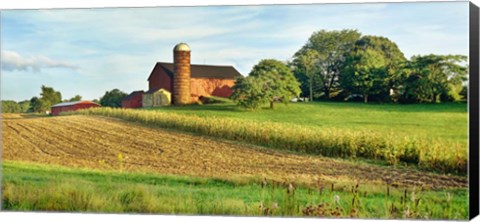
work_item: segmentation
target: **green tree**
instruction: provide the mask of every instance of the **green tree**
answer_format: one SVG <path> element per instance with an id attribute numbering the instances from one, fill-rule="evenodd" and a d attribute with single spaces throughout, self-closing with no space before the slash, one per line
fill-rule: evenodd
<path id="1" fill-rule="evenodd" d="M 250 109 L 256 109 L 260 107 L 260 106 L 268 101 L 264 95 L 263 87 L 264 83 L 258 80 L 259 78 L 251 76 L 246 77 L 241 77 L 236 79 L 235 84 L 232 88 L 233 92 L 230 98 L 236 102 L 240 106 Z"/>
<path id="2" fill-rule="evenodd" d="M 294 59 L 293 64 L 295 76 L 299 76 L 300 83 L 302 89 L 307 85 L 308 94 L 310 101 L 313 101 L 313 97 L 314 85 L 318 82 L 319 78 L 319 70 L 318 65 L 319 67 L 320 56 L 317 51 L 312 49 L 308 49 L 302 54 L 297 55 Z M 304 89 L 301 90 L 304 91 Z"/>
<path id="3" fill-rule="evenodd" d="M 385 60 L 381 53 L 372 49 L 359 49 L 354 51 L 347 56 L 346 63 L 342 70 L 342 74 L 340 76 L 340 83 L 342 88 L 353 94 L 362 94 L 365 103 L 367 103 L 369 95 L 381 92 L 384 88 L 384 80 L 386 76 Z"/>
<path id="4" fill-rule="evenodd" d="M 30 100 L 30 107 L 28 111 L 31 112 L 41 112 L 42 105 L 42 101 L 37 97 L 32 97 Z"/>
<path id="5" fill-rule="evenodd" d="M 66 101 L 67 102 L 81 101 L 82 100 L 82 96 L 78 95 L 75 95 L 75 96 Z"/>
<path id="6" fill-rule="evenodd" d="M 459 94 L 460 95 L 462 100 L 467 101 L 468 99 L 468 87 L 467 85 L 463 85 L 462 88 L 462 89 Z"/>
<path id="7" fill-rule="evenodd" d="M 389 99 L 391 89 L 394 92 L 398 91 L 403 80 L 403 76 L 402 69 L 407 61 L 404 55 L 398 47 L 397 44 L 385 37 L 379 36 L 372 36 L 364 36 L 358 40 L 355 44 L 354 50 L 366 50 L 368 49 L 374 51 L 380 55 L 384 61 L 385 68 L 386 74 L 385 72 L 384 84 L 378 92 L 377 96 L 384 101 Z"/>
<path id="8" fill-rule="evenodd" d="M 19 104 L 15 101 L 11 100 L 2 100 L 1 102 L 2 110 L 1 108 L 2 113 L 17 113 L 21 112 L 21 108 Z"/>
<path id="9" fill-rule="evenodd" d="M 467 61 L 467 57 L 462 55 L 439 55 L 429 54 L 431 55 L 419 56 L 413 56 L 408 66 L 409 73 L 403 86 L 402 101 L 405 102 L 430 102 L 435 103 L 441 101 L 459 100 L 461 97 L 459 95 L 462 89 L 462 85 L 467 79 L 468 66 L 462 65 Z"/>
<path id="10" fill-rule="evenodd" d="M 42 85 L 41 87 L 41 91 L 40 95 L 41 95 L 40 101 L 42 101 L 39 103 L 40 107 L 39 112 L 43 112 L 49 110 L 52 105 L 62 102 L 62 97 L 60 92 L 59 91 L 55 91 L 52 87 L 47 87 L 49 86 Z"/>
<path id="11" fill-rule="evenodd" d="M 30 105 L 30 101 L 28 100 L 23 100 L 25 101 L 21 101 L 18 103 L 21 111 L 22 113 L 27 112 L 28 112 Z"/>
<path id="12" fill-rule="evenodd" d="M 337 95 L 340 91 L 338 78 L 339 80 L 340 71 L 345 61 L 347 54 L 352 51 L 355 43 L 360 37 L 362 35 L 356 30 L 347 30 L 335 31 L 331 31 L 321 30 L 312 34 L 305 45 L 298 51 L 294 55 L 294 68 L 295 76 L 302 81 L 302 86 L 309 86 L 310 82 L 304 67 L 301 63 L 301 56 L 306 55 L 309 50 L 313 50 L 317 52 L 318 60 L 316 67 L 318 74 L 318 86 L 312 86 L 312 90 L 319 89 L 325 98 L 331 98 Z"/>
<path id="13" fill-rule="evenodd" d="M 29 103 L 30 106 L 28 110 L 30 112 L 44 112 L 50 109 L 52 105 L 62 102 L 62 97 L 60 92 L 59 91 L 55 91 L 52 87 L 47 87 L 49 86 L 42 85 L 41 88 L 40 98 L 36 97 L 32 97 Z"/>
<path id="14" fill-rule="evenodd" d="M 100 103 L 102 106 L 113 107 L 121 107 L 121 102 L 124 97 L 128 95 L 124 92 L 118 89 L 114 89 L 110 91 L 106 91 L 106 93 L 100 99 Z"/>
<path id="15" fill-rule="evenodd" d="M 294 97 L 299 96 L 300 92 L 300 84 L 295 77 L 289 67 L 280 61 L 272 59 L 264 59 L 254 66 L 252 70 L 248 75 L 257 79 L 255 80 L 262 84 L 262 88 L 264 97 L 268 100 L 270 104 L 270 108 L 273 109 L 275 101 L 283 101 L 286 105 Z"/>

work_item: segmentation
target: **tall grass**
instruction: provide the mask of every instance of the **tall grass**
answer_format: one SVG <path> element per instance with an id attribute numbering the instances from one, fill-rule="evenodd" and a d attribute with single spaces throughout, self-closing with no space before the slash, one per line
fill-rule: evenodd
<path id="1" fill-rule="evenodd" d="M 121 109 L 102 107 L 103 108 L 86 109 L 66 114 L 98 115 L 117 118 L 128 121 L 141 123 L 150 126 L 174 129 L 209 136 L 266 146 L 272 148 L 289 150 L 302 153 L 315 154 L 332 157 L 354 158 L 358 157 L 377 160 L 382 160 L 389 164 L 409 163 L 417 165 L 419 168 L 447 173 L 467 174 L 467 150 L 462 144 L 449 141 L 410 137 L 399 137 L 392 134 L 381 134 L 370 131 L 341 130 L 330 128 L 321 130 L 317 128 L 284 123 L 262 123 L 246 120 L 242 120 L 217 117 L 203 117 L 182 115 L 178 114 L 126 109 Z"/>
<path id="2" fill-rule="evenodd" d="M 409 188 L 392 188 L 387 195 L 383 185 L 361 184 L 354 186 L 327 186 L 330 184 L 319 184 L 308 186 L 296 185 L 286 182 L 278 182 L 269 180 L 255 181 L 239 184 L 233 181 L 215 179 L 135 173 L 66 168 L 59 166 L 35 165 L 16 162 L 3 162 L 2 206 L 4 210 L 23 211 L 62 211 L 119 213 L 123 212 L 175 214 L 274 216 L 336 217 L 357 218 L 403 218 L 464 219 L 468 216 L 468 191 L 463 188 L 438 191 Z M 376 186 L 378 190 L 371 188 Z"/>

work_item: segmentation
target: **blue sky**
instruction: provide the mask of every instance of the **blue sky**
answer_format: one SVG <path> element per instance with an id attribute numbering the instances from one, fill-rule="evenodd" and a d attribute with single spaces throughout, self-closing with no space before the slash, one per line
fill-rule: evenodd
<path id="1" fill-rule="evenodd" d="M 397 43 L 407 57 L 419 54 L 459 54 L 468 55 L 468 2 L 439 2 L 430 3 L 339 4 L 252 6 L 178 7 L 87 9 L 6 10 L 1 12 L 1 98 L 5 100 L 24 100 L 39 95 L 41 84 L 51 86 L 62 92 L 63 98 L 69 98 L 77 94 L 88 100 L 99 98 L 108 90 L 118 88 L 128 93 L 135 90 L 146 90 L 148 85 L 147 79 L 156 61 L 171 62 L 173 45 L 186 41 L 192 49 L 192 64 L 232 65 L 245 76 L 260 59 L 271 58 L 287 61 L 304 44 L 313 32 L 323 29 L 329 30 L 356 29 L 365 35 L 377 35 L 384 36 Z"/>

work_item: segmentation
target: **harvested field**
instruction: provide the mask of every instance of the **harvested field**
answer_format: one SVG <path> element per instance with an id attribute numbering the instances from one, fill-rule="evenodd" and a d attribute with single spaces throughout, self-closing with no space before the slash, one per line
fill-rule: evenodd
<path id="1" fill-rule="evenodd" d="M 453 187 L 467 187 L 467 179 L 463 177 L 421 172 L 413 169 L 390 167 L 336 159 L 294 154 L 221 140 L 164 130 L 150 128 L 110 118 L 87 116 L 72 116 L 27 118 L 12 114 L 3 114 L 3 158 L 7 160 L 32 162 L 98 169 L 108 169 L 206 177 L 215 177 L 228 179 L 245 178 L 274 178 L 279 180 L 309 183 L 319 181 L 342 181 L 349 182 L 358 181 L 381 184 L 390 178 L 394 184 L 410 186 L 422 186 L 434 188 Z"/>

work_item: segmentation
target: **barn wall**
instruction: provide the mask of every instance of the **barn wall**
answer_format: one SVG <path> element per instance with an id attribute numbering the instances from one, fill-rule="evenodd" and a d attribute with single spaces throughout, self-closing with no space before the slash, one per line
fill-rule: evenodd
<path id="1" fill-rule="evenodd" d="M 51 112 L 52 115 L 59 115 L 60 111 L 61 113 L 61 108 L 63 107 L 52 107 Z"/>
<path id="2" fill-rule="evenodd" d="M 124 99 L 126 100 L 122 100 L 121 104 L 122 108 L 132 108 L 131 105 L 131 100 L 130 100 Z"/>
<path id="3" fill-rule="evenodd" d="M 84 103 L 79 103 L 81 104 L 77 104 L 73 105 L 72 111 L 73 110 L 86 109 L 93 107 L 98 107 L 100 106 L 96 104 Z"/>
<path id="4" fill-rule="evenodd" d="M 142 99 L 142 107 L 153 107 L 153 95 L 148 93 L 144 93 L 146 94 L 143 94 Z"/>
<path id="5" fill-rule="evenodd" d="M 54 115 L 58 115 L 62 112 L 73 111 L 72 106 L 61 106 L 59 107 L 53 107 L 51 111 L 51 114 Z"/>
<path id="6" fill-rule="evenodd" d="M 62 112 L 73 111 L 81 109 L 85 109 L 93 107 L 99 107 L 99 105 L 92 103 L 82 103 L 78 104 L 67 106 L 52 107 L 51 110 L 51 114 L 54 115 L 58 115 Z"/>
<path id="7" fill-rule="evenodd" d="M 234 85 L 235 80 L 231 79 L 225 79 L 205 78 L 191 78 L 191 92 L 192 96 L 197 98 L 201 96 L 214 96 L 228 98 L 232 94 L 233 90 L 231 89 Z"/>
<path id="8" fill-rule="evenodd" d="M 142 107 L 142 94 L 144 93 L 137 93 L 133 95 L 128 99 L 126 99 L 122 100 L 122 107 L 125 108 L 137 108 Z"/>
<path id="9" fill-rule="evenodd" d="M 149 82 L 149 90 L 164 88 L 168 91 L 172 92 L 172 88 L 173 82 L 172 78 L 161 68 L 157 65 L 153 71 L 153 73 L 150 77 Z"/>

